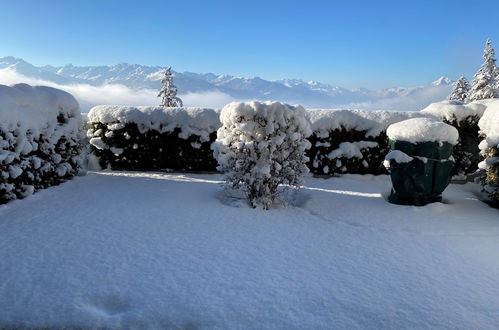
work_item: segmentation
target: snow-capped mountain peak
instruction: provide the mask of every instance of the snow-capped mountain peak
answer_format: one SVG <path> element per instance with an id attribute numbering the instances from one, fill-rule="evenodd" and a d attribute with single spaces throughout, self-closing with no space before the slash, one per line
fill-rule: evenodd
<path id="1" fill-rule="evenodd" d="M 449 78 L 441 77 L 432 83 L 425 86 L 411 87 L 398 87 L 372 90 L 364 88 L 350 89 L 310 80 L 290 79 L 266 80 L 259 77 L 246 78 L 223 74 L 183 72 L 174 72 L 175 82 L 180 94 L 220 93 L 223 100 L 277 100 L 294 104 L 301 104 L 307 107 L 324 108 L 355 107 L 359 108 L 376 109 L 418 110 L 432 102 L 444 99 L 450 92 L 452 82 Z M 93 66 L 77 66 L 70 64 L 63 66 L 48 66 L 37 67 L 19 58 L 9 56 L 0 58 L 0 69 L 10 69 L 23 76 L 60 85 L 87 84 L 97 88 L 101 86 L 114 85 L 122 85 L 134 91 L 145 90 L 156 91 L 160 88 L 164 67 L 122 63 L 113 65 Z M 429 89 L 436 89 L 434 93 L 424 93 Z"/>
<path id="2" fill-rule="evenodd" d="M 454 82 L 450 79 L 442 76 L 443 77 L 438 78 L 436 81 L 432 82 L 432 85 L 435 86 L 445 86 L 450 85 Z"/>

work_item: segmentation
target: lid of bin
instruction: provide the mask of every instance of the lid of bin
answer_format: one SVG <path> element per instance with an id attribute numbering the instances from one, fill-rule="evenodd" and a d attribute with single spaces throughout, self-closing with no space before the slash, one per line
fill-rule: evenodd
<path id="1" fill-rule="evenodd" d="M 387 134 L 390 139 L 396 141 L 396 140 L 405 141 L 413 143 L 432 142 L 447 142 L 453 145 L 457 144 L 459 135 L 457 129 L 454 127 L 437 120 L 429 118 L 413 118 L 390 125 L 387 130 Z"/>

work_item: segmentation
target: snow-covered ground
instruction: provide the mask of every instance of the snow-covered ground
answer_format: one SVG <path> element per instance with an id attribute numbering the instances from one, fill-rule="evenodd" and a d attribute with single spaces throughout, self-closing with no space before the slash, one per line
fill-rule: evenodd
<path id="1" fill-rule="evenodd" d="M 105 172 L 92 172 L 85 176 L 39 192 L 27 198 L 0 206 L 0 326 L 143 328 L 319 329 L 324 328 L 445 328 L 449 329 L 496 328 L 499 323 L 499 212 L 476 199 L 476 185 L 452 185 L 444 192 L 444 201 L 420 208 L 388 204 L 382 196 L 390 189 L 389 177 L 353 176 L 327 179 L 307 178 L 304 188 L 294 195 L 288 194 L 291 205 L 280 204 L 267 211 L 248 208 L 243 202 L 225 197 L 221 192 L 218 175 Z"/>

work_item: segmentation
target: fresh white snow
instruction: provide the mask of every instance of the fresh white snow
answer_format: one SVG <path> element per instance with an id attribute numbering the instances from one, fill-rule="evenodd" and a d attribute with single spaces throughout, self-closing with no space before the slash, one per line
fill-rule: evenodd
<path id="1" fill-rule="evenodd" d="M 432 115 L 420 112 L 373 110 L 345 110 L 323 109 L 310 109 L 307 113 L 312 125 L 313 130 L 322 137 L 328 137 L 329 132 L 334 130 L 343 128 L 347 130 L 351 130 L 366 131 L 366 137 L 373 137 L 377 136 L 391 124 L 412 118 L 423 117 L 432 117 Z"/>
<path id="2" fill-rule="evenodd" d="M 305 151 L 310 148 L 311 144 L 306 138 L 313 134 L 304 108 L 300 106 L 292 106 L 278 102 L 254 102 L 233 102 L 227 105 L 221 110 L 220 117 L 223 126 L 217 131 L 217 139 L 213 145 L 214 155 L 218 162 L 218 169 L 224 173 L 224 178 L 228 186 L 245 192 L 249 198 L 252 205 L 267 209 L 272 203 L 276 196 L 279 184 L 286 184 L 298 187 L 301 183 L 303 175 L 309 172 Z"/>
<path id="3" fill-rule="evenodd" d="M 43 86 L 31 86 L 27 84 L 17 84 L 12 86 L 0 85 L 0 129 L 6 132 L 15 131 L 24 136 L 29 129 L 31 135 L 37 137 L 41 134 L 52 135 L 58 125 L 57 118 L 59 114 L 63 115 L 67 121 L 60 133 L 61 134 L 78 129 L 81 124 L 81 118 L 79 105 L 72 95 L 59 89 Z"/>
<path id="4" fill-rule="evenodd" d="M 383 164 L 387 169 L 390 168 L 391 162 L 389 161 L 393 160 L 397 163 L 401 164 L 402 163 L 406 163 L 411 162 L 414 158 L 399 150 L 391 150 L 385 157 Z M 424 157 L 419 157 L 422 158 Z"/>
<path id="5" fill-rule="evenodd" d="M 79 144 L 83 136 L 81 129 L 83 123 L 81 118 L 79 105 L 73 96 L 66 92 L 54 88 L 43 86 L 31 86 L 27 84 L 18 84 L 10 86 L 0 85 L 0 192 L 4 201 L 28 195 L 38 189 L 41 183 L 48 185 L 56 182 L 62 177 L 69 173 L 73 175 L 81 170 L 82 158 L 79 154 Z M 25 178 L 18 178 L 23 174 Z"/>
<path id="6" fill-rule="evenodd" d="M 423 113 L 429 114 L 441 119 L 451 122 L 451 121 L 456 120 L 459 122 L 467 118 L 471 118 L 476 117 L 480 118 L 483 114 L 488 105 L 493 101 L 489 100 L 484 100 L 466 103 L 460 101 L 452 100 L 445 100 L 440 102 L 436 102 L 431 104 L 421 111 Z"/>
<path id="7" fill-rule="evenodd" d="M 219 111 L 206 108 L 154 107 L 144 106 L 136 107 L 103 105 L 92 108 L 88 115 L 88 122 L 98 122 L 106 124 L 113 124 L 117 126 L 110 125 L 109 129 L 118 129 L 123 127 L 127 123 L 136 123 L 141 133 L 150 130 L 155 130 L 162 133 L 172 131 L 176 128 L 180 128 L 181 131 L 179 137 L 187 139 L 190 135 L 199 135 L 202 141 L 209 141 L 209 135 L 220 127 Z"/>
<path id="8" fill-rule="evenodd" d="M 480 132 L 485 138 L 480 145 L 480 149 L 483 150 L 494 147 L 499 148 L 499 100 L 494 100 L 496 101 L 490 103 L 482 117 L 479 122 Z"/>
<path id="9" fill-rule="evenodd" d="M 366 141 L 357 141 L 355 142 L 344 142 L 340 143 L 338 148 L 330 152 L 327 156 L 329 159 L 340 158 L 344 157 L 347 158 L 357 158 L 362 159 L 363 157 L 361 150 L 365 149 L 374 148 L 378 146 L 378 142 Z"/>
<path id="10" fill-rule="evenodd" d="M 456 128 L 452 126 L 436 120 L 428 118 L 413 118 L 390 125 L 387 130 L 387 136 L 392 140 L 396 140 L 405 141 L 413 143 L 428 142 L 447 142 L 453 145 L 457 144 L 459 138 L 459 134 Z"/>
<path id="11" fill-rule="evenodd" d="M 23 200 L 14 201 L 0 207 L 0 326 L 37 327 L 125 328 L 278 329 L 382 328 L 407 329 L 439 328 L 444 329 L 495 329 L 499 323 L 499 213 L 477 199 L 478 185 L 450 185 L 444 193 L 444 202 L 418 207 L 390 205 L 383 197 L 391 189 L 388 177 L 346 175 L 340 178 L 323 179 L 307 178 L 303 190 L 286 195 L 290 205 L 278 204 L 268 211 L 249 208 L 244 201 L 223 196 L 220 186 L 221 175 L 108 172 L 92 172 L 87 175 L 42 191 Z"/>

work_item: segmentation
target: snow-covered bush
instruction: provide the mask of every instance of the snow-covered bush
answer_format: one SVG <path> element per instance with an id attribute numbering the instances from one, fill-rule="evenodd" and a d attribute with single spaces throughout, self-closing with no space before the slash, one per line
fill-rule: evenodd
<path id="1" fill-rule="evenodd" d="M 246 102 L 240 103 L 234 102 L 225 106 L 221 112 L 222 127 L 218 131 L 217 140 L 213 146 L 220 170 L 224 173 L 227 186 L 242 190 L 248 197 L 252 206 L 268 209 L 277 197 L 280 183 L 298 187 L 302 181 L 302 175 L 309 171 L 306 165 L 307 159 L 305 152 L 311 145 L 307 138 L 312 132 L 305 110 L 300 106 L 292 106 L 276 102 Z"/>
<path id="2" fill-rule="evenodd" d="M 72 95 L 60 90 L 43 86 L 32 87 L 26 84 L 19 84 L 12 87 L 0 85 L 0 203 L 29 195 L 37 190 L 61 183 L 80 172 L 83 161 L 81 154 L 82 147 L 82 122 L 79 105 Z"/>
<path id="3" fill-rule="evenodd" d="M 479 167 L 482 172 L 482 182 L 485 190 L 488 194 L 491 200 L 492 205 L 499 208 L 499 100 L 489 103 L 487 109 L 479 122 L 480 132 L 484 138 L 479 146 L 483 161 L 479 163 Z"/>
<path id="4" fill-rule="evenodd" d="M 410 118 L 430 116 L 419 112 L 377 111 L 353 110 L 309 110 L 308 115 L 312 124 L 313 134 L 309 139 L 312 145 L 308 153 L 310 160 L 309 167 L 311 172 L 315 174 L 328 175 L 348 173 L 363 174 L 380 174 L 387 173 L 383 165 L 383 160 L 388 151 L 388 141 L 385 130 L 390 124 Z"/>
<path id="5" fill-rule="evenodd" d="M 421 111 L 423 112 L 432 115 L 450 125 L 454 126 L 459 131 L 459 141 L 454 148 L 453 156 L 456 161 L 453 174 L 458 177 L 464 178 L 467 174 L 474 173 L 477 169 L 477 165 L 480 159 L 478 146 L 480 141 L 478 123 L 484 112 L 487 106 L 488 100 L 484 100 L 468 103 L 452 100 L 445 100 L 447 101 L 438 102 L 431 104 L 426 108 Z"/>
<path id="6" fill-rule="evenodd" d="M 213 109 L 191 108 L 145 107 L 109 106 L 97 106 L 92 109 L 88 115 L 89 129 L 86 133 L 90 140 L 92 152 L 91 158 L 96 167 L 126 170 L 162 170 L 167 169 L 201 171 L 216 171 L 216 163 L 210 145 L 216 138 L 216 130 L 220 127 L 219 112 Z"/>

